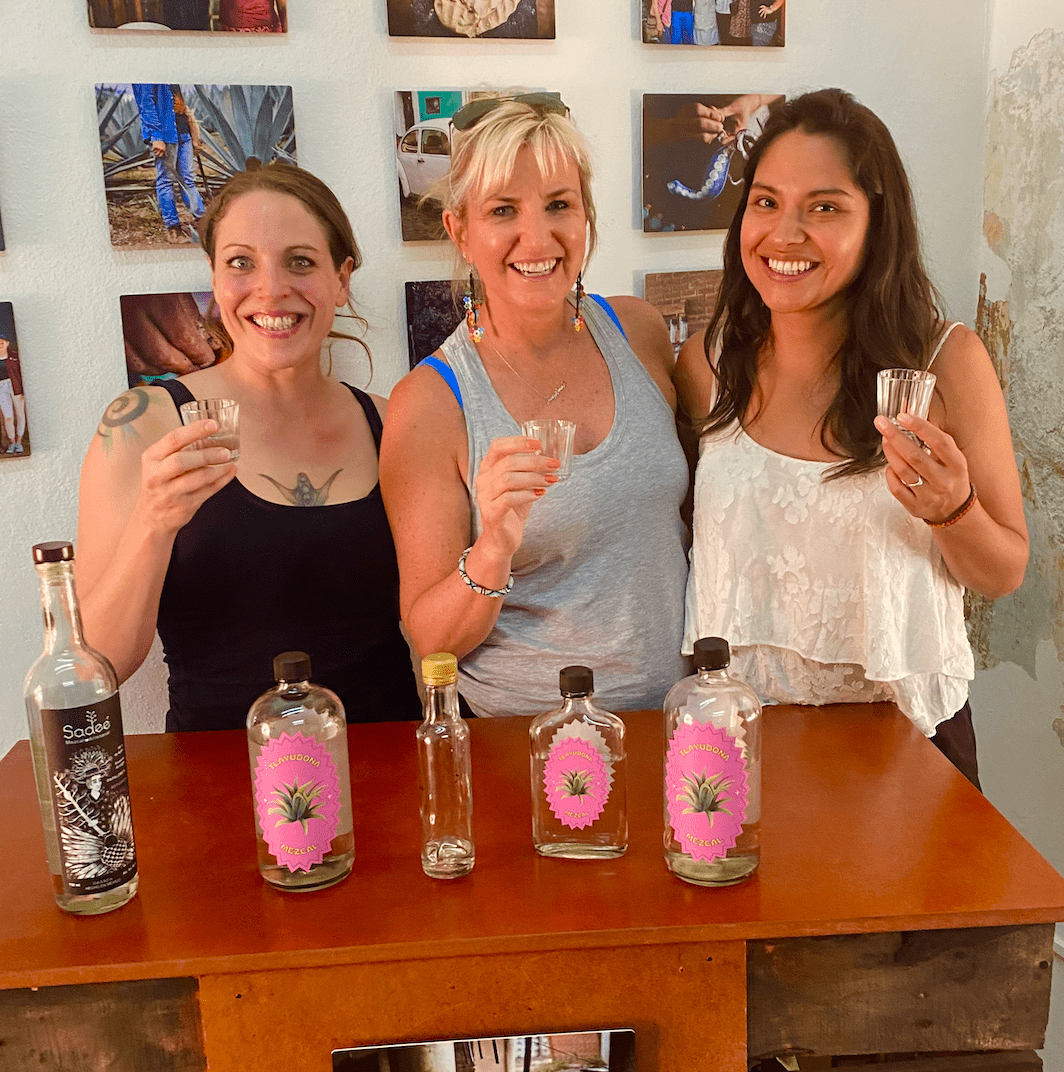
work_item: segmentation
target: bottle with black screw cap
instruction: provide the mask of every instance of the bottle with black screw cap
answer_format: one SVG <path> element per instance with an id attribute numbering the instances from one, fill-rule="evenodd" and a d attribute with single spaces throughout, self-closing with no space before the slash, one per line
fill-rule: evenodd
<path id="1" fill-rule="evenodd" d="M 675 684 L 665 699 L 664 855 L 667 867 L 682 880 L 705 886 L 726 886 L 747 879 L 758 867 L 760 856 L 761 706 L 753 690 L 727 673 L 731 653 L 727 641 L 718 637 L 698 639 L 693 648 L 697 673 Z"/>
<path id="2" fill-rule="evenodd" d="M 595 706 L 591 699 L 594 683 L 592 670 L 584 666 L 567 666 L 560 671 L 558 680 L 563 702 L 560 707 L 536 717 L 530 725 L 533 842 L 537 852 L 545 856 L 585 859 L 620 857 L 626 850 L 628 841 L 625 725 L 619 717 Z"/>
<path id="3" fill-rule="evenodd" d="M 355 860 L 346 721 L 343 705 L 333 691 L 310 682 L 311 662 L 306 652 L 292 651 L 279 654 L 272 662 L 277 685 L 258 698 L 248 712 L 247 729 L 254 802 L 259 870 L 266 882 L 279 889 L 299 891 L 325 888 L 348 876 Z"/>
<path id="4" fill-rule="evenodd" d="M 107 659 L 84 642 L 74 579 L 73 544 L 58 540 L 33 546 L 44 618 L 44 650 L 27 674 L 24 690 L 34 768 L 54 897 L 60 908 L 77 915 L 99 914 L 121 907 L 137 893 L 138 876 L 117 676 Z"/>

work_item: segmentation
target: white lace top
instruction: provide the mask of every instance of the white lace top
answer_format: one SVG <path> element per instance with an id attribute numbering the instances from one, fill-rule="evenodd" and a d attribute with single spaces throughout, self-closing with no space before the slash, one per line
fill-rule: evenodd
<path id="1" fill-rule="evenodd" d="M 686 600 L 684 654 L 700 636 L 721 636 L 731 643 L 733 671 L 754 688 L 763 702 L 819 704 L 893 700 L 926 736 L 963 706 L 975 668 L 963 618 L 963 588 L 947 571 L 929 526 L 911 515 L 893 498 L 880 471 L 825 482 L 821 479 L 832 463 L 802 460 L 773 452 L 734 427 L 702 439 L 695 483 L 694 536 Z"/>

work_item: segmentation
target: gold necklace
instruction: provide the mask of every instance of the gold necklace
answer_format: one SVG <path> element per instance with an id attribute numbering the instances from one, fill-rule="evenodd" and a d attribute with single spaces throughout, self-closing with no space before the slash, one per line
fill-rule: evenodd
<path id="1" fill-rule="evenodd" d="M 516 370 L 493 342 L 489 339 L 489 344 L 510 371 L 526 386 L 532 390 L 544 400 L 546 405 L 550 405 L 562 392 L 566 386 L 566 381 L 563 379 L 562 381 L 549 396 L 542 392 L 522 376 Z"/>

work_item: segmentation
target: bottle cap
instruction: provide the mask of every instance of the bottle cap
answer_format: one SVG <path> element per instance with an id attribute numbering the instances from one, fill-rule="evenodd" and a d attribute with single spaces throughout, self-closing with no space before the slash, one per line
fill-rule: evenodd
<path id="1" fill-rule="evenodd" d="M 277 681 L 291 682 L 308 680 L 311 675 L 311 662 L 308 654 L 301 651 L 289 651 L 280 654 L 274 658 L 273 663 L 274 676 Z"/>
<path id="2" fill-rule="evenodd" d="M 695 667 L 699 670 L 718 670 L 727 667 L 730 662 L 730 650 L 728 642 L 724 639 L 719 637 L 701 638 L 695 642 L 693 648 Z"/>
<path id="3" fill-rule="evenodd" d="M 563 668 L 559 673 L 559 688 L 562 695 L 569 696 L 585 696 L 593 692 L 594 683 L 593 672 L 590 668 L 580 665 L 573 665 Z"/>
<path id="4" fill-rule="evenodd" d="M 422 677 L 425 684 L 437 686 L 454 683 L 457 679 L 457 659 L 453 654 L 445 652 L 437 652 L 425 656 L 422 660 Z"/>
<path id="5" fill-rule="evenodd" d="M 38 564 L 65 561 L 72 561 L 74 557 L 74 550 L 71 541 L 50 541 L 34 545 L 32 549 L 34 562 Z"/>

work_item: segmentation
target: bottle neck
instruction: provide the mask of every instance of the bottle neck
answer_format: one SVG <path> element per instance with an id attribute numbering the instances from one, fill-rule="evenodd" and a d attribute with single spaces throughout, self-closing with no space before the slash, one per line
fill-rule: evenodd
<path id="1" fill-rule="evenodd" d="M 727 666 L 717 669 L 698 669 L 698 677 L 700 681 L 707 684 L 717 682 L 722 682 L 728 680 Z"/>
<path id="2" fill-rule="evenodd" d="M 79 607 L 74 582 L 73 561 L 39 564 L 35 567 L 39 576 L 40 595 L 44 619 L 44 651 L 49 654 L 84 647 L 84 641 Z"/>
<path id="3" fill-rule="evenodd" d="M 457 681 L 444 684 L 425 683 L 424 718 L 426 722 L 435 723 L 449 721 L 461 721 L 458 698 Z"/>
<path id="4" fill-rule="evenodd" d="M 576 716 L 588 712 L 591 706 L 591 694 L 573 695 L 562 693 L 562 707 L 561 709 L 563 716 L 571 715 Z"/>

